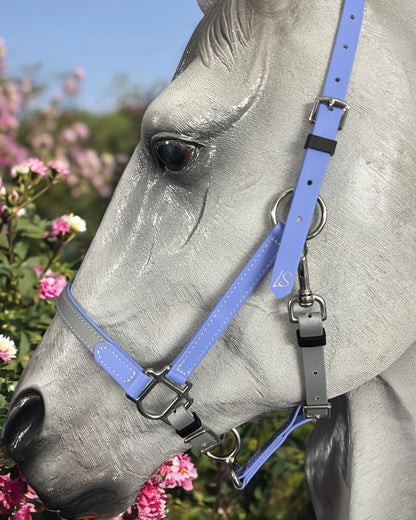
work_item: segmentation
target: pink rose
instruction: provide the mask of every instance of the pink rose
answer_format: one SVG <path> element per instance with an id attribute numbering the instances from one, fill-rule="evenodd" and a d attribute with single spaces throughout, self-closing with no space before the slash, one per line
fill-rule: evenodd
<path id="1" fill-rule="evenodd" d="M 172 488 L 179 486 L 188 491 L 193 489 L 192 480 L 196 479 L 198 476 L 196 469 L 188 454 L 179 454 L 163 464 L 159 470 L 160 475 L 164 477 L 161 485 L 165 488 Z"/>
<path id="2" fill-rule="evenodd" d="M 50 299 L 57 298 L 65 287 L 68 282 L 67 278 L 62 275 L 57 275 L 51 272 L 52 271 L 47 271 L 43 278 L 40 280 L 39 297 L 41 299 Z"/>
<path id="3" fill-rule="evenodd" d="M 67 218 L 59 217 L 61 218 L 56 219 L 51 222 L 51 236 L 55 237 L 64 235 L 64 234 L 69 232 L 70 228 L 69 223 Z"/>

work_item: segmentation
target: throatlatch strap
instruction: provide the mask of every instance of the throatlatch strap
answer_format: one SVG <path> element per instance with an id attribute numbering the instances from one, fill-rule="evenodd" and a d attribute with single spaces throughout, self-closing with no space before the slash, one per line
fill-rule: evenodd
<path id="1" fill-rule="evenodd" d="M 267 461 L 284 442 L 292 431 L 302 424 L 305 424 L 311 420 L 303 416 L 302 411 L 302 407 L 298 406 L 293 409 L 289 418 L 269 439 L 251 459 L 243 466 L 236 471 L 237 476 L 242 484 L 238 489 L 243 489 L 250 481 L 263 464 Z"/>
<path id="2" fill-rule="evenodd" d="M 293 200 L 290 208 L 270 284 L 271 289 L 278 299 L 291 294 L 297 270 L 322 184 L 330 157 L 335 149 L 335 139 L 337 132 L 344 120 L 348 106 L 344 101 L 348 86 L 360 33 L 364 9 L 365 0 L 345 0 L 342 14 L 330 62 L 322 96 L 316 100 L 313 118 L 315 123 L 312 134 L 318 138 L 309 137 L 306 152 L 293 194 Z"/>

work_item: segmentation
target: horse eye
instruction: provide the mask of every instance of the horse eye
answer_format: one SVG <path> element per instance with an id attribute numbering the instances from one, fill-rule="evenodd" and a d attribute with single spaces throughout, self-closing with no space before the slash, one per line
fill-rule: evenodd
<path id="1" fill-rule="evenodd" d="M 156 156 L 161 163 L 169 170 L 173 172 L 178 172 L 185 168 L 189 163 L 195 151 L 195 146 L 176 139 L 162 139 L 157 141 L 153 145 L 153 149 Z"/>

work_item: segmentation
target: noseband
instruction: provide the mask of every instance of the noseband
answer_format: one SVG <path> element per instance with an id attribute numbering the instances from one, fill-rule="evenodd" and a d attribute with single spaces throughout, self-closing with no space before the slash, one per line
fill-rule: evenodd
<path id="1" fill-rule="evenodd" d="M 345 0 L 343 9 L 322 95 L 315 101 L 310 119 L 314 126 L 306 141 L 304 160 L 294 189 L 281 193 L 273 206 L 272 217 L 274 228 L 172 364 L 159 371 L 142 368 L 93 322 L 75 300 L 68 285 L 58 299 L 57 310 L 68 328 L 93 355 L 95 359 L 122 388 L 143 416 L 149 419 L 162 421 L 172 426 L 188 448 L 194 447 L 214 460 L 225 462 L 229 467 L 234 484 L 239 489 L 244 488 L 264 462 L 273 454 L 296 427 L 311 420 L 330 417 L 331 407 L 327 395 L 324 360 L 326 305 L 324 299 L 312 293 L 310 288 L 307 261 L 307 240 L 317 235 L 326 223 L 326 208 L 319 194 L 329 159 L 334 153 L 336 145 L 335 136 L 344 124 L 349 107 L 344 101 L 352 69 L 362 23 L 365 0 Z M 299 279 L 299 293 L 288 301 L 289 320 L 298 324 L 297 341 L 302 353 L 306 397 L 304 405 L 293 408 L 289 419 L 242 468 L 235 462 L 241 445 L 237 430 L 231 429 L 235 442 L 232 451 L 226 455 L 214 455 L 213 450 L 223 442 L 223 438 L 204 426 L 192 407 L 190 377 L 243 305 L 271 269 L 270 287 L 276 298 L 282 298 L 292 293 L 296 271 Z M 167 390 L 173 397 L 162 409 L 154 410 L 149 405 L 149 397 L 156 388 Z M 279 221 L 277 215 L 280 202 L 293 191 L 292 201 L 285 225 Z M 320 222 L 314 230 L 309 231 L 317 203 L 320 209 Z"/>

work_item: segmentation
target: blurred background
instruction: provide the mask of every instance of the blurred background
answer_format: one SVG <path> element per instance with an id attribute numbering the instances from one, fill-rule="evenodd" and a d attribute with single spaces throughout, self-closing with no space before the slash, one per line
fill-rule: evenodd
<path id="1" fill-rule="evenodd" d="M 129 157 L 139 140 L 141 118 L 150 100 L 170 81 L 191 34 L 202 16 L 196 0 L 106 0 L 74 0 L 67 2 L 52 0 L 2 0 L 0 23 L 0 178 L 7 187 L 13 182 L 13 167 L 30 157 L 40 158 L 44 164 L 57 163 L 65 172 L 65 182 L 58 183 L 43 197 L 36 200 L 37 209 L 41 218 L 52 220 L 63 214 L 74 213 L 87 221 L 87 232 L 79 235 L 64 251 L 65 259 L 75 271 L 97 228 L 113 191 Z M 169 505 L 171 519 L 313 520 L 314 516 L 305 483 L 303 468 L 303 447 L 312 426 L 306 425 L 290 438 L 282 450 L 265 467 L 243 493 L 235 491 L 223 467 L 193 454 L 200 476 L 195 482 L 195 489 L 192 493 L 173 490 Z M 243 461 L 279 426 L 284 415 L 277 413 L 245 425 L 242 431 L 244 442 Z M 40 338 L 35 334 L 25 349 L 10 366 L 8 380 L 3 380 L 8 393 L 0 407 L 3 420 L 14 383 Z M 32 518 L 49 519 L 58 517 L 46 512 L 34 512 Z M 41 326 L 46 328 L 51 310 Z M 16 312 L 28 312 L 20 306 Z"/>

